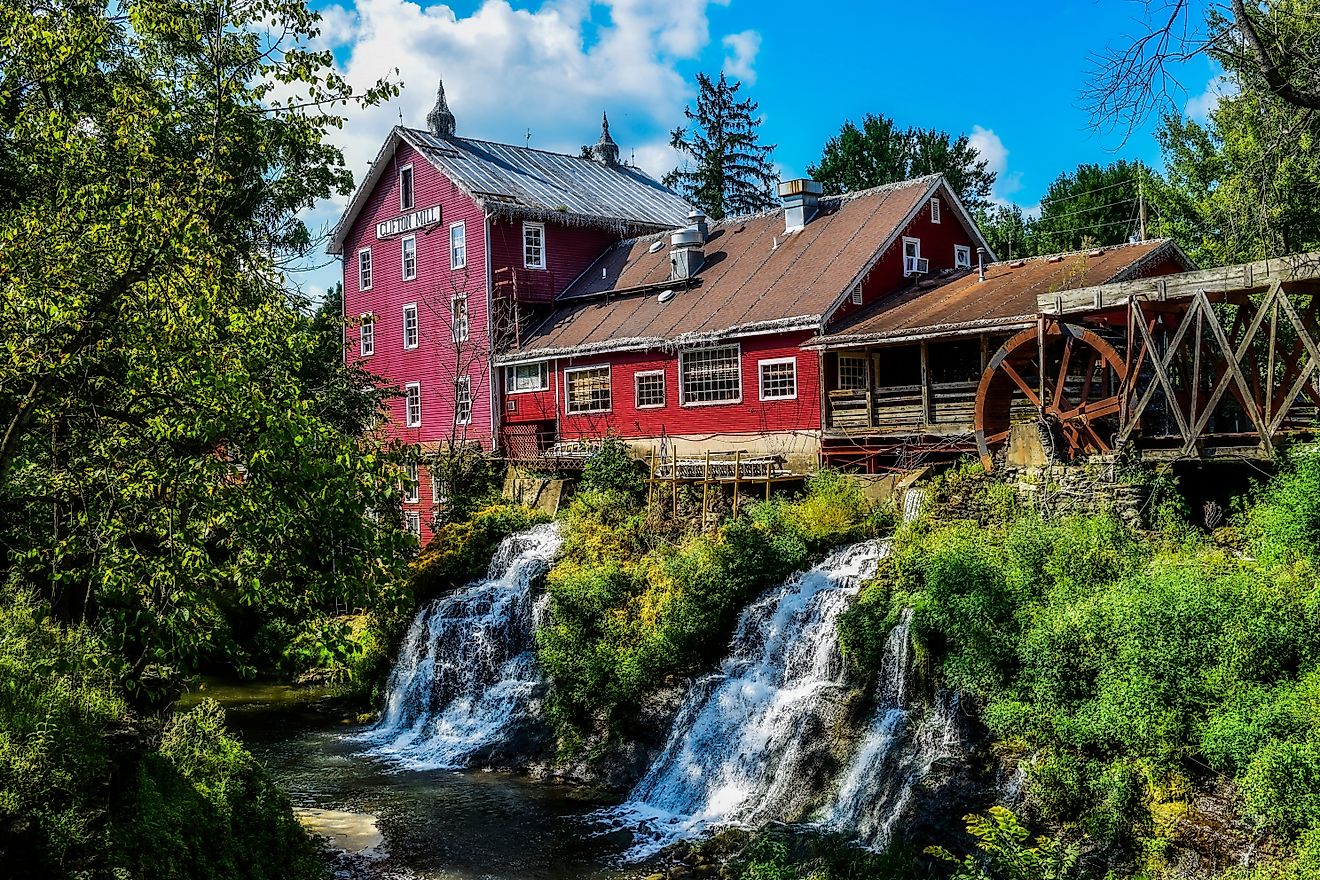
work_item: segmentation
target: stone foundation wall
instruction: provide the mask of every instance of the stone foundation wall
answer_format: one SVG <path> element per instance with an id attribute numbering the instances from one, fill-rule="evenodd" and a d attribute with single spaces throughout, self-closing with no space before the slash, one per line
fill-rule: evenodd
<path id="1" fill-rule="evenodd" d="M 1066 465 L 1057 464 L 1020 468 L 1006 468 L 995 476 L 1013 486 L 1021 503 L 1047 517 L 1057 517 L 1072 514 L 1093 514 L 1110 511 L 1130 527 L 1142 528 L 1148 525 L 1146 516 L 1151 492 L 1146 485 L 1124 478 L 1116 460 L 1111 457 L 1096 457 L 1086 462 Z"/>

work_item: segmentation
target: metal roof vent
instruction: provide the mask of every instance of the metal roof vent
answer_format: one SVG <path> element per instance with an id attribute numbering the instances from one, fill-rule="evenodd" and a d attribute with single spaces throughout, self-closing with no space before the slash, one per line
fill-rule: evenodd
<path id="1" fill-rule="evenodd" d="M 685 280 L 694 277 L 704 261 L 703 245 L 704 239 L 699 229 L 693 225 L 671 235 L 670 263 L 671 263 L 671 280 Z"/>
<path id="2" fill-rule="evenodd" d="M 688 213 L 687 218 L 689 227 L 696 227 L 701 234 L 703 243 L 709 238 L 709 230 L 705 213 L 700 208 L 695 208 Z"/>
<path id="3" fill-rule="evenodd" d="M 650 245 L 648 249 L 648 253 L 655 253 L 662 249 L 664 245 L 663 240 L 657 240 Z"/>
<path id="4" fill-rule="evenodd" d="M 673 299 L 675 295 L 675 291 L 672 289 L 666 289 L 659 294 L 657 298 L 659 303 L 663 304 L 667 303 Z"/>

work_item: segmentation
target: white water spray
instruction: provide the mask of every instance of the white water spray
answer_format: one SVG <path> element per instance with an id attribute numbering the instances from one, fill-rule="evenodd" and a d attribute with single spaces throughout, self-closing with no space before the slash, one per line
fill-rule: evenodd
<path id="1" fill-rule="evenodd" d="M 562 542 L 559 525 L 547 523 L 509 537 L 502 542 L 490 564 L 486 578 L 434 602 L 418 613 L 399 651 L 399 657 L 389 679 L 385 709 L 378 724 L 366 734 L 371 753 L 414 768 L 438 769 L 461 768 L 487 759 L 516 733 L 519 727 L 537 716 L 545 683 L 535 661 L 533 633 L 545 610 L 545 596 L 533 597 L 533 585 L 547 571 Z"/>

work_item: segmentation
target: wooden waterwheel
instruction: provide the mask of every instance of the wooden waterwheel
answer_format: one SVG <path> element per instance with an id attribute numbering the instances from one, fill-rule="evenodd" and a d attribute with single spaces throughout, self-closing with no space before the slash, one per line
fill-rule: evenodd
<path id="1" fill-rule="evenodd" d="M 1050 324 L 1045 332 L 1042 346 L 1036 327 L 1027 329 L 1010 338 L 989 362 L 979 384 L 974 413 L 976 436 L 981 458 L 987 470 L 992 469 L 994 454 L 1007 443 L 1011 424 L 1026 420 L 1027 406 L 1043 419 L 1055 440 L 1056 454 L 1070 460 L 1081 454 L 1110 452 L 1117 432 L 1126 367 L 1114 346 L 1090 329 L 1062 324 Z M 1040 368 L 1043 349 L 1044 371 Z"/>

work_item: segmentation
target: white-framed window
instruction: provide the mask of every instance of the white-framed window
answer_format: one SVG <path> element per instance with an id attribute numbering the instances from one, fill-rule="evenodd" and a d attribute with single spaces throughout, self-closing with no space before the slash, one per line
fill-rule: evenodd
<path id="1" fill-rule="evenodd" d="M 663 370 L 641 372 L 635 373 L 635 405 L 637 409 L 658 408 L 664 407 L 666 403 L 665 386 L 665 374 Z"/>
<path id="2" fill-rule="evenodd" d="M 941 223 L 941 204 L 939 198 L 932 198 L 930 202 L 930 219 L 933 224 L 937 224 Z"/>
<path id="3" fill-rule="evenodd" d="M 919 271 L 921 256 L 921 243 L 920 238 L 904 237 L 902 241 L 903 246 L 904 264 L 904 275 L 910 275 Z"/>
<path id="4" fill-rule="evenodd" d="M 406 281 L 415 279 L 417 275 L 417 262 L 416 239 L 415 235 L 402 238 L 402 279 Z"/>
<path id="5" fill-rule="evenodd" d="M 360 318 L 359 341 L 360 339 L 360 354 L 363 358 L 373 356 L 374 350 L 374 329 L 375 317 L 370 313 L 364 313 Z"/>
<path id="6" fill-rule="evenodd" d="M 417 348 L 419 343 L 419 325 L 418 308 L 416 303 L 411 303 L 403 306 L 402 312 L 403 318 L 403 347 L 408 350 Z"/>
<path id="7" fill-rule="evenodd" d="M 472 419 L 472 404 L 471 381 L 470 376 L 460 376 L 455 381 L 455 423 L 461 425 L 468 425 Z"/>
<path id="8" fill-rule="evenodd" d="M 411 210 L 414 206 L 414 181 L 413 166 L 409 164 L 402 167 L 399 172 L 400 209 L 404 211 Z"/>
<path id="9" fill-rule="evenodd" d="M 468 310 L 468 299 L 466 294 L 457 294 L 451 298 L 451 324 L 453 339 L 456 344 L 467 341 L 470 336 L 470 324 Z"/>
<path id="10" fill-rule="evenodd" d="M 523 223 L 524 266 L 527 268 L 544 269 L 546 265 L 545 244 L 545 226 L 541 223 Z"/>
<path id="11" fill-rule="evenodd" d="M 863 299 L 862 286 L 859 284 L 853 288 L 850 294 L 850 300 L 853 305 L 862 305 Z"/>
<path id="12" fill-rule="evenodd" d="M 405 465 L 405 475 L 403 487 L 403 497 L 405 503 L 417 503 L 419 499 L 419 465 L 415 462 L 410 462 Z"/>
<path id="13" fill-rule="evenodd" d="M 955 268 L 971 268 L 971 250 L 970 246 L 964 245 L 954 245 L 954 264 Z"/>
<path id="14" fill-rule="evenodd" d="M 548 389 L 548 365 L 546 361 L 512 366 L 506 368 L 506 392 L 513 394 L 540 391 Z"/>
<path id="15" fill-rule="evenodd" d="M 404 512 L 404 520 L 405 530 L 410 534 L 420 539 L 421 533 L 421 520 L 420 511 L 414 510 L 409 510 Z"/>
<path id="16" fill-rule="evenodd" d="M 466 244 L 465 221 L 459 221 L 450 225 L 450 264 L 452 270 L 466 268 Z"/>
<path id="17" fill-rule="evenodd" d="M 611 388 L 611 369 L 609 365 L 576 368 L 565 370 L 565 409 L 567 413 L 572 414 L 609 411 L 612 407 Z"/>
<path id="18" fill-rule="evenodd" d="M 431 484 L 431 497 L 433 505 L 440 505 L 447 502 L 446 496 L 442 493 L 442 487 L 440 479 L 432 469 L 429 473 Z"/>
<path id="19" fill-rule="evenodd" d="M 358 255 L 359 291 L 370 291 L 372 284 L 372 257 L 370 247 L 359 249 Z"/>
<path id="20" fill-rule="evenodd" d="M 407 427 L 420 427 L 422 418 L 420 392 L 420 384 L 415 382 L 405 385 L 405 415 Z"/>
<path id="21" fill-rule="evenodd" d="M 868 361 L 866 357 L 853 355 L 838 355 L 838 389 L 843 390 L 858 390 L 865 389 L 868 384 Z"/>
<path id="22" fill-rule="evenodd" d="M 683 406 L 711 404 L 736 403 L 742 400 L 740 347 L 736 344 L 682 351 L 679 358 L 681 401 Z"/>
<path id="23" fill-rule="evenodd" d="M 782 400 L 795 399 L 797 395 L 796 368 L 796 358 L 790 357 L 758 361 L 759 383 L 759 392 L 760 400 Z"/>

